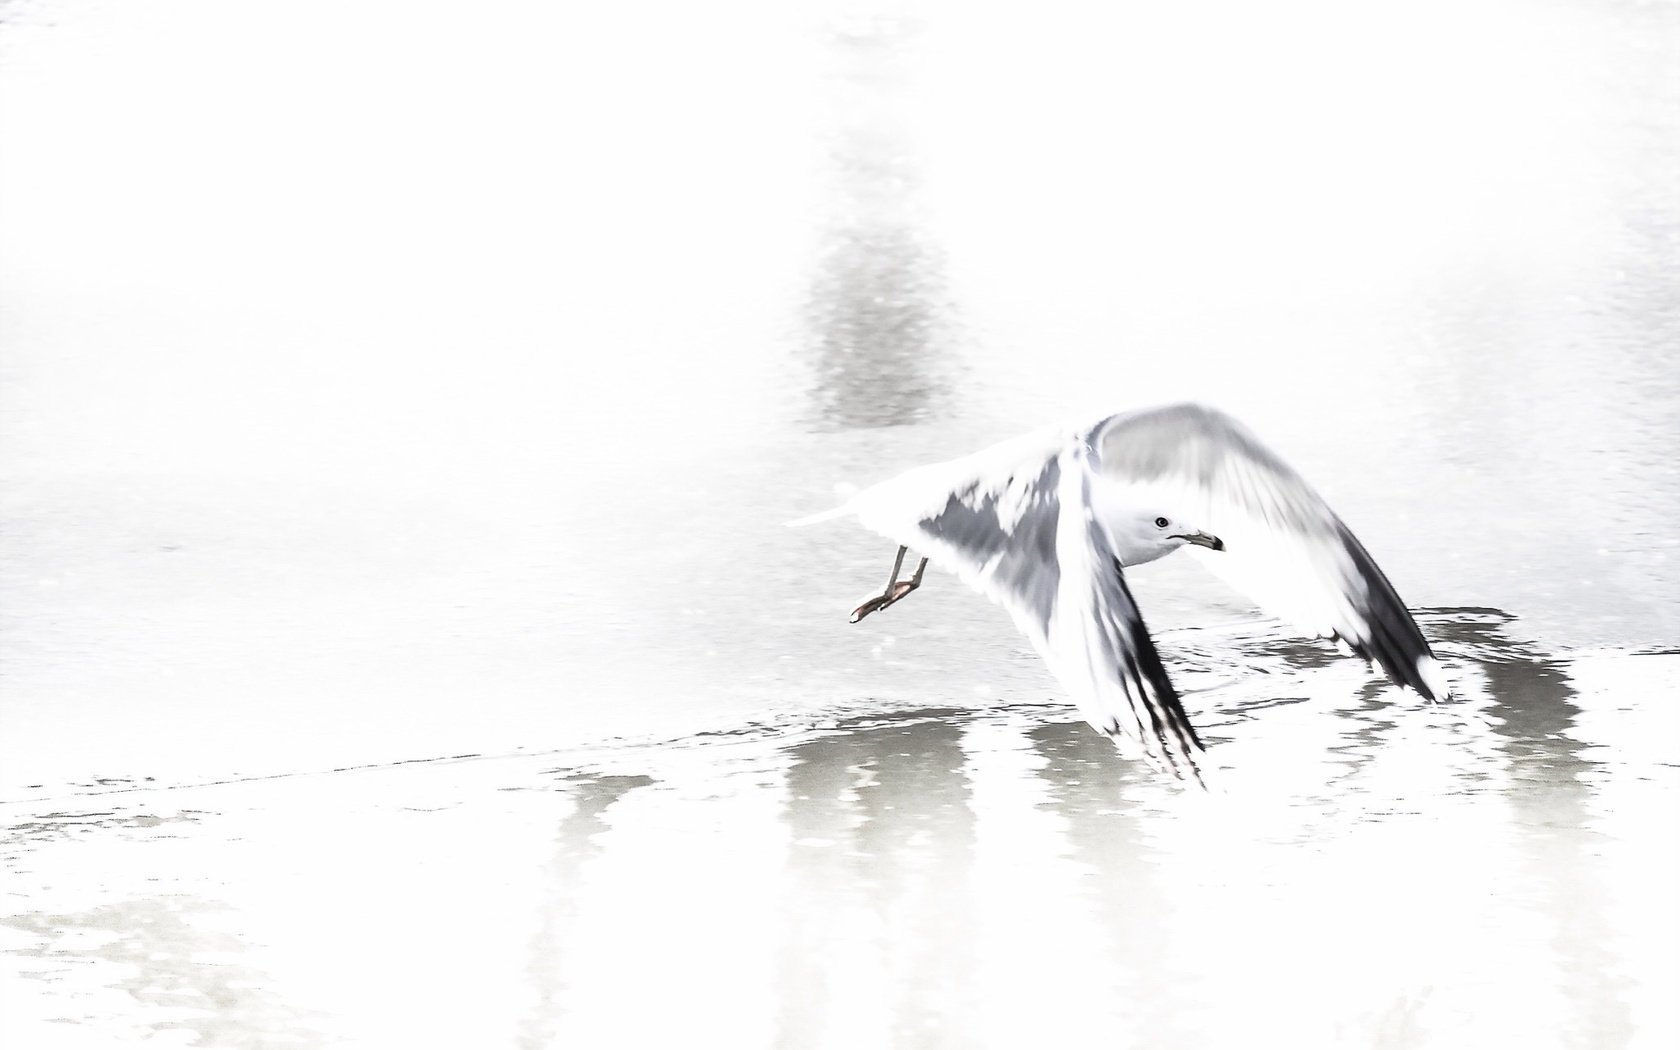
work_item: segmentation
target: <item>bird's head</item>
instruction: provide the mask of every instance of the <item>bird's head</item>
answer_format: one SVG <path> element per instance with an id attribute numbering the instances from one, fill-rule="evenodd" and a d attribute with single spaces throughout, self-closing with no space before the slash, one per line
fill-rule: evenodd
<path id="1" fill-rule="evenodd" d="M 1150 509 L 1146 508 L 1127 516 L 1120 528 L 1114 530 L 1113 538 L 1122 564 L 1133 565 L 1155 560 L 1184 546 L 1193 544 L 1217 551 L 1224 551 L 1224 543 L 1220 538 L 1184 517 L 1163 508 Z"/>

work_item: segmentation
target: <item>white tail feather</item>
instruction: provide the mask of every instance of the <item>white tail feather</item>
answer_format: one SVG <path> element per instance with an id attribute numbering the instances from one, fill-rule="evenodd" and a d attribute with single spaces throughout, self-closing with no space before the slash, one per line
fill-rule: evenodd
<path id="1" fill-rule="evenodd" d="M 800 527 L 823 522 L 846 516 L 855 512 L 851 502 L 847 503 L 829 510 L 805 517 L 783 523 L 787 527 Z"/>

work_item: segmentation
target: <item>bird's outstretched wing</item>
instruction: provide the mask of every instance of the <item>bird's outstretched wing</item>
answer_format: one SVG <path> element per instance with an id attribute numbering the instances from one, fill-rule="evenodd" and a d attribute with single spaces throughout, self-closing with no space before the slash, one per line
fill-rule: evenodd
<path id="1" fill-rule="evenodd" d="M 1090 511 L 1090 486 L 1098 480 L 1092 470 L 1089 428 L 1040 432 L 956 461 L 917 469 L 856 496 L 850 506 L 864 525 L 926 555 L 1005 608 L 1096 729 L 1138 741 L 1153 764 L 1200 782 L 1195 756 L 1203 751 L 1128 589 L 1107 533 Z"/>
<path id="2" fill-rule="evenodd" d="M 1270 611 L 1315 636 L 1339 639 L 1368 662 L 1376 661 L 1392 680 L 1434 700 L 1450 695 L 1431 650 L 1402 600 L 1365 548 L 1306 481 L 1242 425 L 1222 412 L 1186 403 L 1126 413 L 1105 420 L 1091 433 L 1100 485 L 1119 485 L 1132 489 L 1127 501 L 1136 500 L 1138 490 L 1157 491 L 1164 504 L 1190 509 L 1196 524 L 1223 540 L 1223 552 L 1193 551 L 1203 565 Z"/>

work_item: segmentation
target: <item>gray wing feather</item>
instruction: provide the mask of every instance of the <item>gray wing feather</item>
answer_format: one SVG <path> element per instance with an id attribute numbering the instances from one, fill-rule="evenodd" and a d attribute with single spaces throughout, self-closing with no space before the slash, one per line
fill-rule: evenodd
<path id="1" fill-rule="evenodd" d="M 1054 655 L 1048 649 L 1043 653 L 1053 669 L 1070 662 L 1082 662 L 1080 670 L 1058 670 L 1059 678 L 1088 678 L 1076 691 L 1085 701 L 1087 716 L 1097 728 L 1114 736 L 1123 732 L 1141 743 L 1152 761 L 1181 777 L 1187 774 L 1201 783 L 1196 757 L 1204 748 L 1185 712 L 1125 580 L 1124 574 L 1104 529 L 1082 509 L 1088 502 L 1089 477 L 1080 480 L 1087 489 L 1087 500 L 1082 502 L 1078 525 L 1068 521 L 1067 528 L 1083 527 L 1085 545 L 1091 559 L 1090 571 L 1081 574 L 1086 593 L 1073 595 L 1058 615 L 1073 621 L 1061 630 L 1053 630 Z M 1064 640 L 1070 635 L 1090 639 L 1084 646 Z M 1129 724 L 1121 724 L 1122 713 L 1129 715 Z"/>
<path id="2" fill-rule="evenodd" d="M 1161 488 L 1197 504 L 1198 523 L 1224 540 L 1224 552 L 1196 552 L 1203 564 L 1257 601 L 1314 634 L 1341 640 L 1368 662 L 1375 661 L 1395 681 L 1432 700 L 1447 694 L 1430 648 L 1397 591 L 1361 543 L 1299 474 L 1232 417 L 1202 406 L 1183 403 L 1113 416 L 1093 430 L 1093 446 L 1100 460 L 1100 473 L 1108 483 Z"/>
<path id="3" fill-rule="evenodd" d="M 1060 516 L 1059 492 L 1060 459 L 1052 456 L 1036 473 L 1023 472 L 1030 480 L 1013 475 L 1000 479 L 977 478 L 950 494 L 943 509 L 917 521 L 918 532 L 939 542 L 948 563 L 966 577 L 965 566 L 975 575 L 969 582 L 1009 608 L 1030 635 L 1042 636 L 1047 632 L 1060 583 L 1060 567 L 1056 552 L 1056 532 Z M 1008 494 L 1013 490 L 1019 494 L 1012 500 Z"/>
<path id="4" fill-rule="evenodd" d="M 1201 780 L 1195 756 L 1203 750 L 1128 588 L 1108 536 L 1089 511 L 1089 445 L 1082 440 L 1063 447 L 1047 459 L 1007 475 L 974 477 L 950 492 L 944 506 L 917 520 L 910 542 L 1007 609 L 1063 685 L 1068 688 L 1093 726 L 1110 735 L 1125 735 L 1139 742 L 1152 763 L 1177 775 Z"/>

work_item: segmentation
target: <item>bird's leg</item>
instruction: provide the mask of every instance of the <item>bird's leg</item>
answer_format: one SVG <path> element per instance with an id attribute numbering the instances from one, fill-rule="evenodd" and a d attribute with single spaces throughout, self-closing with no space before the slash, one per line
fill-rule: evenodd
<path id="1" fill-rule="evenodd" d="M 898 596 L 902 597 L 920 586 L 924 572 L 929 560 L 927 557 L 921 557 L 919 561 L 917 568 L 909 581 L 906 581 L 906 587 L 903 593 Z"/>
<path id="2" fill-rule="evenodd" d="M 898 577 L 907 550 L 906 546 L 899 546 L 887 585 L 882 592 L 869 598 L 852 611 L 849 622 L 856 623 L 871 613 L 887 607 L 900 597 L 895 592 L 900 584 Z"/>
<path id="3" fill-rule="evenodd" d="M 868 599 L 854 609 L 850 617 L 850 622 L 855 623 L 871 613 L 884 609 L 897 602 L 919 587 L 928 561 L 926 557 L 921 558 L 917 568 L 910 579 L 902 580 L 898 579 L 907 549 L 903 546 L 899 546 L 889 580 L 883 592 Z"/>
<path id="4" fill-rule="evenodd" d="M 897 551 L 894 562 L 884 594 L 890 594 L 898 580 L 898 575 L 903 563 L 904 558 L 907 552 L 907 547 L 901 545 Z"/>

